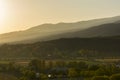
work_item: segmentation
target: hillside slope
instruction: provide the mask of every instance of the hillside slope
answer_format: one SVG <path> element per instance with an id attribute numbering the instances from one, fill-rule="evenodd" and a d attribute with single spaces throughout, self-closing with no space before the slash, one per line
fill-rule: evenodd
<path id="1" fill-rule="evenodd" d="M 98 26 L 92 27 L 81 31 L 77 31 L 64 34 L 59 35 L 62 36 L 66 37 L 64 38 L 69 37 L 67 38 L 76 37 L 84 38 L 93 37 L 104 37 L 115 36 L 119 36 L 120 34 L 120 23 L 108 23 L 110 24 L 105 24 Z"/>
<path id="2" fill-rule="evenodd" d="M 55 58 L 59 59 L 60 57 L 60 59 L 64 58 L 68 58 L 73 57 L 71 58 L 82 57 L 88 56 L 91 57 L 120 57 L 120 37 L 119 36 L 117 37 L 98 38 L 75 38 L 61 39 L 49 41 L 33 43 L 34 44 L 25 44 L 9 45 L 5 45 L 7 44 L 0 46 L 0 58 L 33 58 L 35 57 L 48 59 L 49 58 L 53 59 Z M 84 56 L 80 55 L 83 54 Z"/>

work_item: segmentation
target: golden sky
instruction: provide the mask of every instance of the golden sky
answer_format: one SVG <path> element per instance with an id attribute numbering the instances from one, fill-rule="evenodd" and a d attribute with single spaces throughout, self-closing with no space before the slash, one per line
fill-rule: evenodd
<path id="1" fill-rule="evenodd" d="M 119 6 L 120 0 L 0 0 L 0 33 L 4 33 L 19 30 L 23 30 L 32 27 L 45 23 L 50 23 L 67 22 L 73 22 L 78 21 L 91 19 L 98 18 L 113 16 L 115 16 L 120 15 L 120 4 Z"/>

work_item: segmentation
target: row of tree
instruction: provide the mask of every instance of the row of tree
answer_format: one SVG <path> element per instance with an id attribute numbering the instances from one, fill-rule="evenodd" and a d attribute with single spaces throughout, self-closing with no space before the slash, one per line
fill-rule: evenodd
<path id="1" fill-rule="evenodd" d="M 76 78 L 80 80 L 120 80 L 120 67 L 119 65 L 114 63 L 110 64 L 89 64 L 85 62 L 81 61 L 68 61 L 58 60 L 54 61 L 48 60 L 42 60 L 34 59 L 36 60 L 32 60 L 27 66 L 21 66 L 16 64 L 12 62 L 8 64 L 0 64 L 0 75 L 12 76 L 11 79 L 9 78 L 9 80 L 36 80 L 36 79 L 39 80 L 45 80 L 59 78 L 57 79 L 62 78 L 68 78 L 68 79 L 72 78 Z M 6 79 L 1 79 L 4 80 Z"/>

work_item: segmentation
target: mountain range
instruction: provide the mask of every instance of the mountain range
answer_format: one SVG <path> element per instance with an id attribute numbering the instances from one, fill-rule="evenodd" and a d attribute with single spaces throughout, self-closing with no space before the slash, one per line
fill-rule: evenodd
<path id="1" fill-rule="evenodd" d="M 23 31 L 18 31 L 9 33 L 1 34 L 0 35 L 0 44 L 7 43 L 32 43 L 42 41 L 47 41 L 56 39 L 65 38 L 72 38 L 76 37 L 80 38 L 97 37 L 115 36 L 119 36 L 120 34 L 120 16 L 116 16 L 116 17 L 105 18 L 89 20 L 87 21 L 83 21 L 71 23 L 66 23 L 50 24 L 45 24 L 39 25 Z"/>
<path id="2" fill-rule="evenodd" d="M 66 59 L 85 57 L 94 58 L 92 57 L 98 58 L 109 57 L 120 57 L 120 16 L 115 16 L 117 17 L 114 17 L 98 19 L 91 20 L 78 22 L 72 23 L 67 23 L 49 24 L 45 24 L 34 27 L 31 28 L 23 31 L 18 31 L 4 34 L 0 34 L 0 59 L 27 59 L 34 58 L 53 59 L 62 59 L 62 58 Z"/>

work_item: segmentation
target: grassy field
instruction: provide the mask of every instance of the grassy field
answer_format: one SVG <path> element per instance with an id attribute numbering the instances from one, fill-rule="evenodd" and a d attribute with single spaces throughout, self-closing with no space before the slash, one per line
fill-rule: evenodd
<path id="1" fill-rule="evenodd" d="M 120 61 L 120 59 L 113 59 L 108 58 L 104 59 L 96 59 L 96 61 L 103 62 L 104 62 L 107 63 L 105 62 L 109 63 L 116 62 Z"/>
<path id="2" fill-rule="evenodd" d="M 80 61 L 85 62 L 88 64 L 93 64 L 106 63 L 111 63 L 115 62 L 120 61 L 120 59 L 119 58 L 115 59 L 109 58 L 105 58 L 103 59 L 93 59 L 95 60 L 87 59 L 76 59 L 66 60 L 68 59 L 64 60 L 57 59 L 55 60 L 46 60 L 45 59 L 46 63 L 50 61 L 53 62 L 61 61 L 70 62 L 74 62 L 72 61 L 77 62 L 82 62 Z M 32 59 L 22 60 L 9 60 L 5 59 L 7 60 L 0 60 L 0 64 L 6 64 L 13 63 L 23 66 L 29 65 L 28 64 L 31 60 Z"/>

